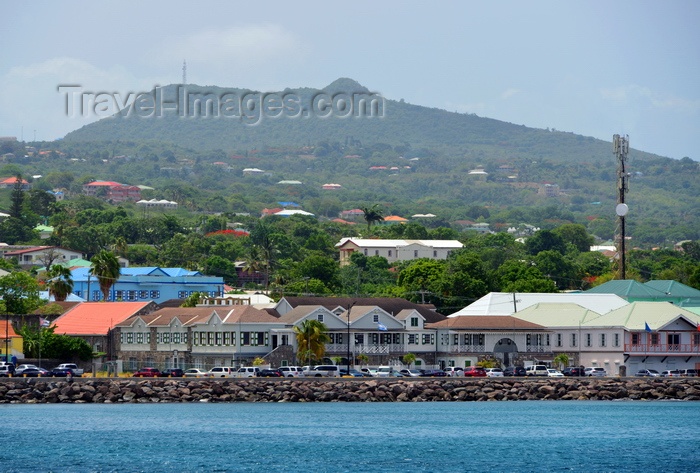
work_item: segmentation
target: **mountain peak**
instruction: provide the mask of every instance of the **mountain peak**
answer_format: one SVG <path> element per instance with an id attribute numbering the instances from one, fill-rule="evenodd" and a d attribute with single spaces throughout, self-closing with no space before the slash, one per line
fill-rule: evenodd
<path id="1" fill-rule="evenodd" d="M 324 88 L 323 90 L 330 93 L 337 92 L 346 92 L 344 93 L 361 92 L 366 93 L 370 90 L 351 78 L 339 78 Z"/>

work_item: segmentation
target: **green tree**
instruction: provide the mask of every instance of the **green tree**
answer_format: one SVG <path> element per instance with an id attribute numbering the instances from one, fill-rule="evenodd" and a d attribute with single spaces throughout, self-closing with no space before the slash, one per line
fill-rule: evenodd
<path id="1" fill-rule="evenodd" d="M 100 289 L 103 295 L 103 301 L 108 301 L 110 288 L 115 284 L 119 277 L 120 273 L 120 267 L 117 257 L 112 253 L 103 249 L 90 260 L 92 264 L 89 273 L 97 278 Z"/>
<path id="2" fill-rule="evenodd" d="M 416 361 L 416 355 L 412 353 L 408 353 L 403 356 L 403 361 L 408 367 L 410 369 L 412 364 Z"/>
<path id="3" fill-rule="evenodd" d="M 72 292 L 74 285 L 72 278 L 72 274 L 69 268 L 61 265 L 53 265 L 48 270 L 46 274 L 47 278 L 47 287 L 49 291 L 49 294 L 54 296 L 55 301 L 60 302 L 65 301 L 68 295 Z"/>
<path id="4" fill-rule="evenodd" d="M 4 306 L 4 311 L 11 314 L 28 314 L 40 307 L 42 303 L 39 297 L 39 288 L 38 283 L 30 274 L 23 272 L 15 272 L 0 278 L 0 294 L 1 302 Z"/>
<path id="5" fill-rule="evenodd" d="M 326 325 L 318 320 L 309 319 L 304 321 L 301 325 L 293 326 L 298 348 L 297 357 L 301 363 L 316 360 L 321 360 L 325 353 L 325 344 L 331 341 L 328 334 Z"/>
<path id="6" fill-rule="evenodd" d="M 525 240 L 525 245 L 527 250 L 530 255 L 537 255 L 539 252 L 549 250 L 557 251 L 562 254 L 566 254 L 566 246 L 562 237 L 549 230 L 540 230 Z"/>
<path id="7" fill-rule="evenodd" d="M 199 303 L 202 296 L 203 295 L 199 292 L 195 292 L 188 296 L 185 300 L 180 306 L 181 307 L 196 307 Z"/>
<path id="8" fill-rule="evenodd" d="M 559 353 L 558 355 L 553 358 L 553 362 L 558 366 L 560 370 L 568 366 L 569 361 L 569 357 L 567 354 L 563 353 Z"/>
<path id="9" fill-rule="evenodd" d="M 552 233 L 561 237 L 563 241 L 576 247 L 579 252 L 589 252 L 594 242 L 594 238 L 590 235 L 588 233 L 583 225 L 579 224 L 564 224 L 552 230 Z"/>

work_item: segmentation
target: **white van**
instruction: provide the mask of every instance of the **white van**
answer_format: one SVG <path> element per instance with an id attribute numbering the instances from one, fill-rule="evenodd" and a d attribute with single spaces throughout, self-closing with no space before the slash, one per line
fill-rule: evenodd
<path id="1" fill-rule="evenodd" d="M 259 367 L 240 367 L 236 373 L 236 377 L 240 378 L 244 378 L 255 377 L 259 373 L 260 369 Z"/>
<path id="2" fill-rule="evenodd" d="M 340 377 L 340 367 L 333 365 L 318 365 L 308 372 L 304 371 L 306 376 L 317 377 Z"/>
<path id="3" fill-rule="evenodd" d="M 284 366 L 277 369 L 282 373 L 284 377 L 304 377 L 304 373 L 302 367 L 296 366 Z"/>
<path id="4" fill-rule="evenodd" d="M 387 377 L 396 376 L 397 370 L 390 366 L 379 366 L 376 371 L 375 377 Z"/>

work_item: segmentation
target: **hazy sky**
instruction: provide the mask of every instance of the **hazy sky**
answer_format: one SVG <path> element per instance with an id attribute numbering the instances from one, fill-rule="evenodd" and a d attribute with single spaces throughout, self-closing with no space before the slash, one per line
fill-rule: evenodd
<path id="1" fill-rule="evenodd" d="M 55 139 L 90 122 L 86 119 L 65 117 L 65 95 L 56 89 L 63 84 L 81 85 L 87 92 L 148 92 L 153 86 L 181 82 L 183 58 L 188 62 L 188 83 L 249 88 L 264 92 L 304 86 L 321 88 L 340 77 L 350 77 L 387 98 L 488 117 L 537 128 L 552 128 L 610 141 L 613 133 L 629 134 L 631 147 L 675 158 L 700 159 L 700 1 L 675 1 L 453 1 L 439 2 L 357 1 L 351 2 L 257 1 L 253 2 L 131 1 L 40 1 L 24 2 L 4 1 L 0 16 L 0 136 L 45 140 Z"/>

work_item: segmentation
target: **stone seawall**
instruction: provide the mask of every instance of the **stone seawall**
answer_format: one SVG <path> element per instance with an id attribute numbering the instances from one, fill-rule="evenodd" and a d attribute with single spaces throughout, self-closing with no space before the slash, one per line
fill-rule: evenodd
<path id="1" fill-rule="evenodd" d="M 0 403 L 109 403 L 192 402 L 420 402 L 443 401 L 576 400 L 677 400 L 700 401 L 700 378 L 659 379 L 647 378 L 603 378 L 527 379 L 513 378 L 476 380 L 470 379 L 344 379 L 340 380 L 320 379 L 165 379 L 107 379 L 81 378 L 70 381 L 54 378 L 12 378 L 0 380 Z"/>

